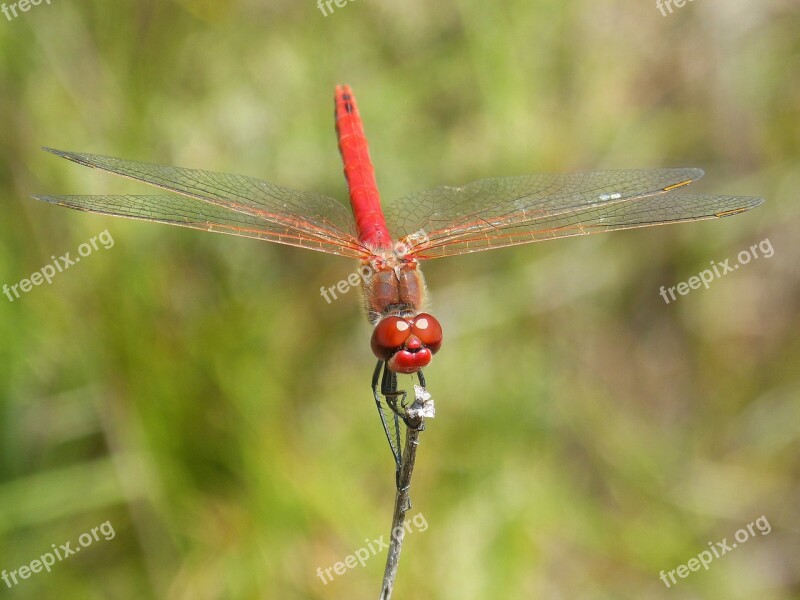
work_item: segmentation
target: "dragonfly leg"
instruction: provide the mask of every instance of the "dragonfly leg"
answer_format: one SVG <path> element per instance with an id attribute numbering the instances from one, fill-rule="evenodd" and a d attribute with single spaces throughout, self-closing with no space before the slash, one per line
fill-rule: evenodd
<path id="1" fill-rule="evenodd" d="M 384 372 L 381 387 L 381 391 L 393 413 L 396 439 L 398 444 L 397 451 L 397 455 L 399 459 L 396 463 L 396 489 L 401 492 L 401 481 L 400 483 L 402 462 L 400 418 L 407 423 L 405 415 L 405 400 L 408 392 L 401 390 L 397 390 L 397 377 L 395 373 L 386 368 Z M 400 405 L 398 408 L 398 399 Z"/>
<path id="2" fill-rule="evenodd" d="M 407 402 L 408 392 L 405 390 L 397 390 L 397 375 L 388 369 L 385 369 L 382 384 L 382 393 L 386 399 L 387 403 L 395 414 L 402 419 L 408 428 L 412 430 L 419 431 L 424 430 L 424 420 L 420 419 L 418 415 L 410 414 L 408 409 L 417 407 L 412 403 L 410 406 Z M 421 387 L 424 389 L 425 385 L 425 379 L 420 369 L 418 376 Z"/>
<path id="3" fill-rule="evenodd" d="M 404 422 L 409 432 L 418 432 L 425 429 L 424 416 L 433 416 L 431 403 L 430 410 L 427 406 L 427 400 L 431 397 L 426 393 L 427 398 L 419 394 L 425 391 L 425 378 L 420 370 L 417 374 L 419 385 L 415 387 L 414 403 L 407 402 L 408 394 L 407 390 L 398 390 L 397 374 L 390 370 L 385 362 L 379 361 L 376 366 L 372 380 L 373 393 L 385 433 L 395 460 L 396 468 L 396 484 L 399 492 L 406 491 L 401 484 L 401 471 L 403 456 L 400 420 Z M 381 402 L 381 395 L 392 412 L 393 422 L 388 418 Z M 380 389 L 377 383 L 380 378 Z"/>
<path id="4" fill-rule="evenodd" d="M 391 406 L 393 413 L 393 425 L 387 422 L 381 402 L 380 396 L 384 395 L 389 405 L 391 401 L 385 395 L 384 388 L 386 379 L 386 373 L 390 372 L 384 361 L 378 360 L 372 379 L 372 389 L 381 422 L 394 459 L 396 464 L 396 470 L 398 475 L 402 459 L 401 441 L 398 416 L 395 410 Z M 392 435 L 390 432 L 390 425 L 394 426 L 396 442 L 393 442 Z M 380 393 L 378 389 L 378 381 L 383 371 L 383 376 Z"/>
<path id="5" fill-rule="evenodd" d="M 423 388 L 427 387 L 426 386 L 426 382 L 422 371 L 421 369 L 417 372 L 419 383 L 419 385 Z"/>
<path id="6" fill-rule="evenodd" d="M 394 425 L 394 435 L 397 442 L 396 463 L 398 477 L 402 459 L 402 441 L 400 423 L 400 418 L 404 418 L 404 403 L 407 393 L 403 390 L 397 390 L 397 375 L 385 365 L 381 383 L 381 393 L 384 397 L 388 406 L 393 411 Z M 403 408 L 398 408 L 398 397 L 400 400 L 400 404 Z"/>

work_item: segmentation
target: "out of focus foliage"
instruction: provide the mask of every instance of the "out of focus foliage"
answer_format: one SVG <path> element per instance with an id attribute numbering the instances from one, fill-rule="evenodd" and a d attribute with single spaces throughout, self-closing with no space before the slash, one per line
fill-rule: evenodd
<path id="1" fill-rule="evenodd" d="M 0 567 L 13 570 L 108 520 L 116 534 L 1 593 L 20 599 L 348 599 L 378 596 L 383 554 L 324 585 L 317 573 L 389 531 L 394 471 L 368 387 L 373 361 L 356 290 L 330 305 L 318 294 L 354 269 L 346 260 L 258 242 L 68 211 L 28 199 L 32 193 L 148 193 L 148 189 L 41 153 L 40 145 L 251 175 L 283 185 L 347 198 L 333 132 L 332 87 L 346 81 L 356 91 L 385 200 L 425 187 L 501 175 L 603 168 L 694 166 L 707 169 L 700 191 L 764 196 L 767 205 L 732 219 L 567 240 L 432 262 L 426 269 L 434 312 L 445 326 L 445 345 L 426 374 L 438 411 L 423 435 L 412 498 L 430 527 L 407 538 L 396 589 L 396 598 L 699 598 L 784 600 L 800 595 L 800 369 L 800 209 L 800 19 L 795 2 L 698 0 L 663 17 L 654 2 L 357 0 L 324 17 L 312 0 L 261 2 L 52 0 L 0 21 L 0 284 L 12 285 L 107 229 L 115 242 L 12 302 L 0 295 Z M 667 305 L 657 293 L 768 238 L 775 252 Z M 773 527 L 667 589 L 658 572 L 675 568 L 763 514 Z"/>

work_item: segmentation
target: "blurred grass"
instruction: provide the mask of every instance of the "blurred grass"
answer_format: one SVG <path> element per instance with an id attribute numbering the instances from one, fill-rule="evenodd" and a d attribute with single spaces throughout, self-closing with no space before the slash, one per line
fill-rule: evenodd
<path id="1" fill-rule="evenodd" d="M 768 204 L 736 219 L 570 240 L 438 261 L 425 267 L 434 311 L 445 327 L 446 343 L 427 373 L 439 414 L 424 435 L 412 497 L 430 529 L 408 537 L 398 579 L 396 598 L 800 598 L 798 530 L 800 299 L 797 191 L 800 186 L 800 18 L 792 2 L 730 3 L 702 0 L 663 17 L 653 3 L 531 2 L 351 2 L 324 18 L 313 2 L 94 2 L 42 4 L 0 26 L 0 184 L 5 205 L 0 225 L 0 275 L 9 286 L 107 228 L 116 243 L 0 309 L 0 569 L 12 570 L 109 519 L 118 534 L 7 591 L 17 598 L 374 598 L 382 574 L 383 555 L 323 586 L 316 573 L 388 531 L 394 474 L 368 390 L 372 361 L 356 291 L 328 306 L 317 291 L 345 277 L 353 266 L 339 259 L 238 239 L 66 211 L 27 199 L 31 193 L 142 192 L 142 187 L 60 161 L 38 150 L 42 145 L 253 176 L 346 199 L 331 117 L 333 84 L 349 82 L 357 94 L 385 200 L 416 189 L 492 176 L 596 168 L 700 166 L 708 172 L 699 190 L 764 196 Z M 666 306 L 657 293 L 767 237 L 776 253 Z M 657 574 L 676 567 L 764 513 L 773 528 L 667 590 Z"/>

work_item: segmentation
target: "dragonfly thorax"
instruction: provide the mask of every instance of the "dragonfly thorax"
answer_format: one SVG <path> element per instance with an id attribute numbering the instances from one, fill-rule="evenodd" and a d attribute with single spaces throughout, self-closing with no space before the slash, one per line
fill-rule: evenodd
<path id="1" fill-rule="evenodd" d="M 369 274 L 363 278 L 364 303 L 368 318 L 375 325 L 386 316 L 413 317 L 422 309 L 425 302 L 426 290 L 424 279 L 416 259 L 398 257 L 389 252 L 385 254 L 375 254 L 365 266 Z"/>

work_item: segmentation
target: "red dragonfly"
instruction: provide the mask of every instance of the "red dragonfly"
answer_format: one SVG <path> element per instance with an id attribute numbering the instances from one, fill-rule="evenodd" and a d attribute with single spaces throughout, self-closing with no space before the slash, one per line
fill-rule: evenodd
<path id="1" fill-rule="evenodd" d="M 692 168 L 601 171 L 566 174 L 541 174 L 479 180 L 459 187 L 443 186 L 413 193 L 394 202 L 384 214 L 362 123 L 353 94 L 348 86 L 335 87 L 335 116 L 338 144 L 349 189 L 351 212 L 335 199 L 319 194 L 293 190 L 246 176 L 164 166 L 90 154 L 45 149 L 74 162 L 147 183 L 179 195 L 111 195 L 39 196 L 35 198 L 79 210 L 134 218 L 270 241 L 357 259 L 371 274 L 364 278 L 363 297 L 370 322 L 374 325 L 370 346 L 378 359 L 371 386 L 398 466 L 401 448 L 392 442 L 378 394 L 378 380 L 382 377 L 380 391 L 394 412 L 394 428 L 399 440 L 398 416 L 406 420 L 405 392 L 396 390 L 396 373 L 416 373 L 424 391 L 421 368 L 427 366 L 442 344 L 442 330 L 438 321 L 424 310 L 426 291 L 419 261 L 558 238 L 623 229 L 728 216 L 743 212 L 764 203 L 761 198 L 684 193 L 683 188 L 703 175 L 703 170 Z"/>

